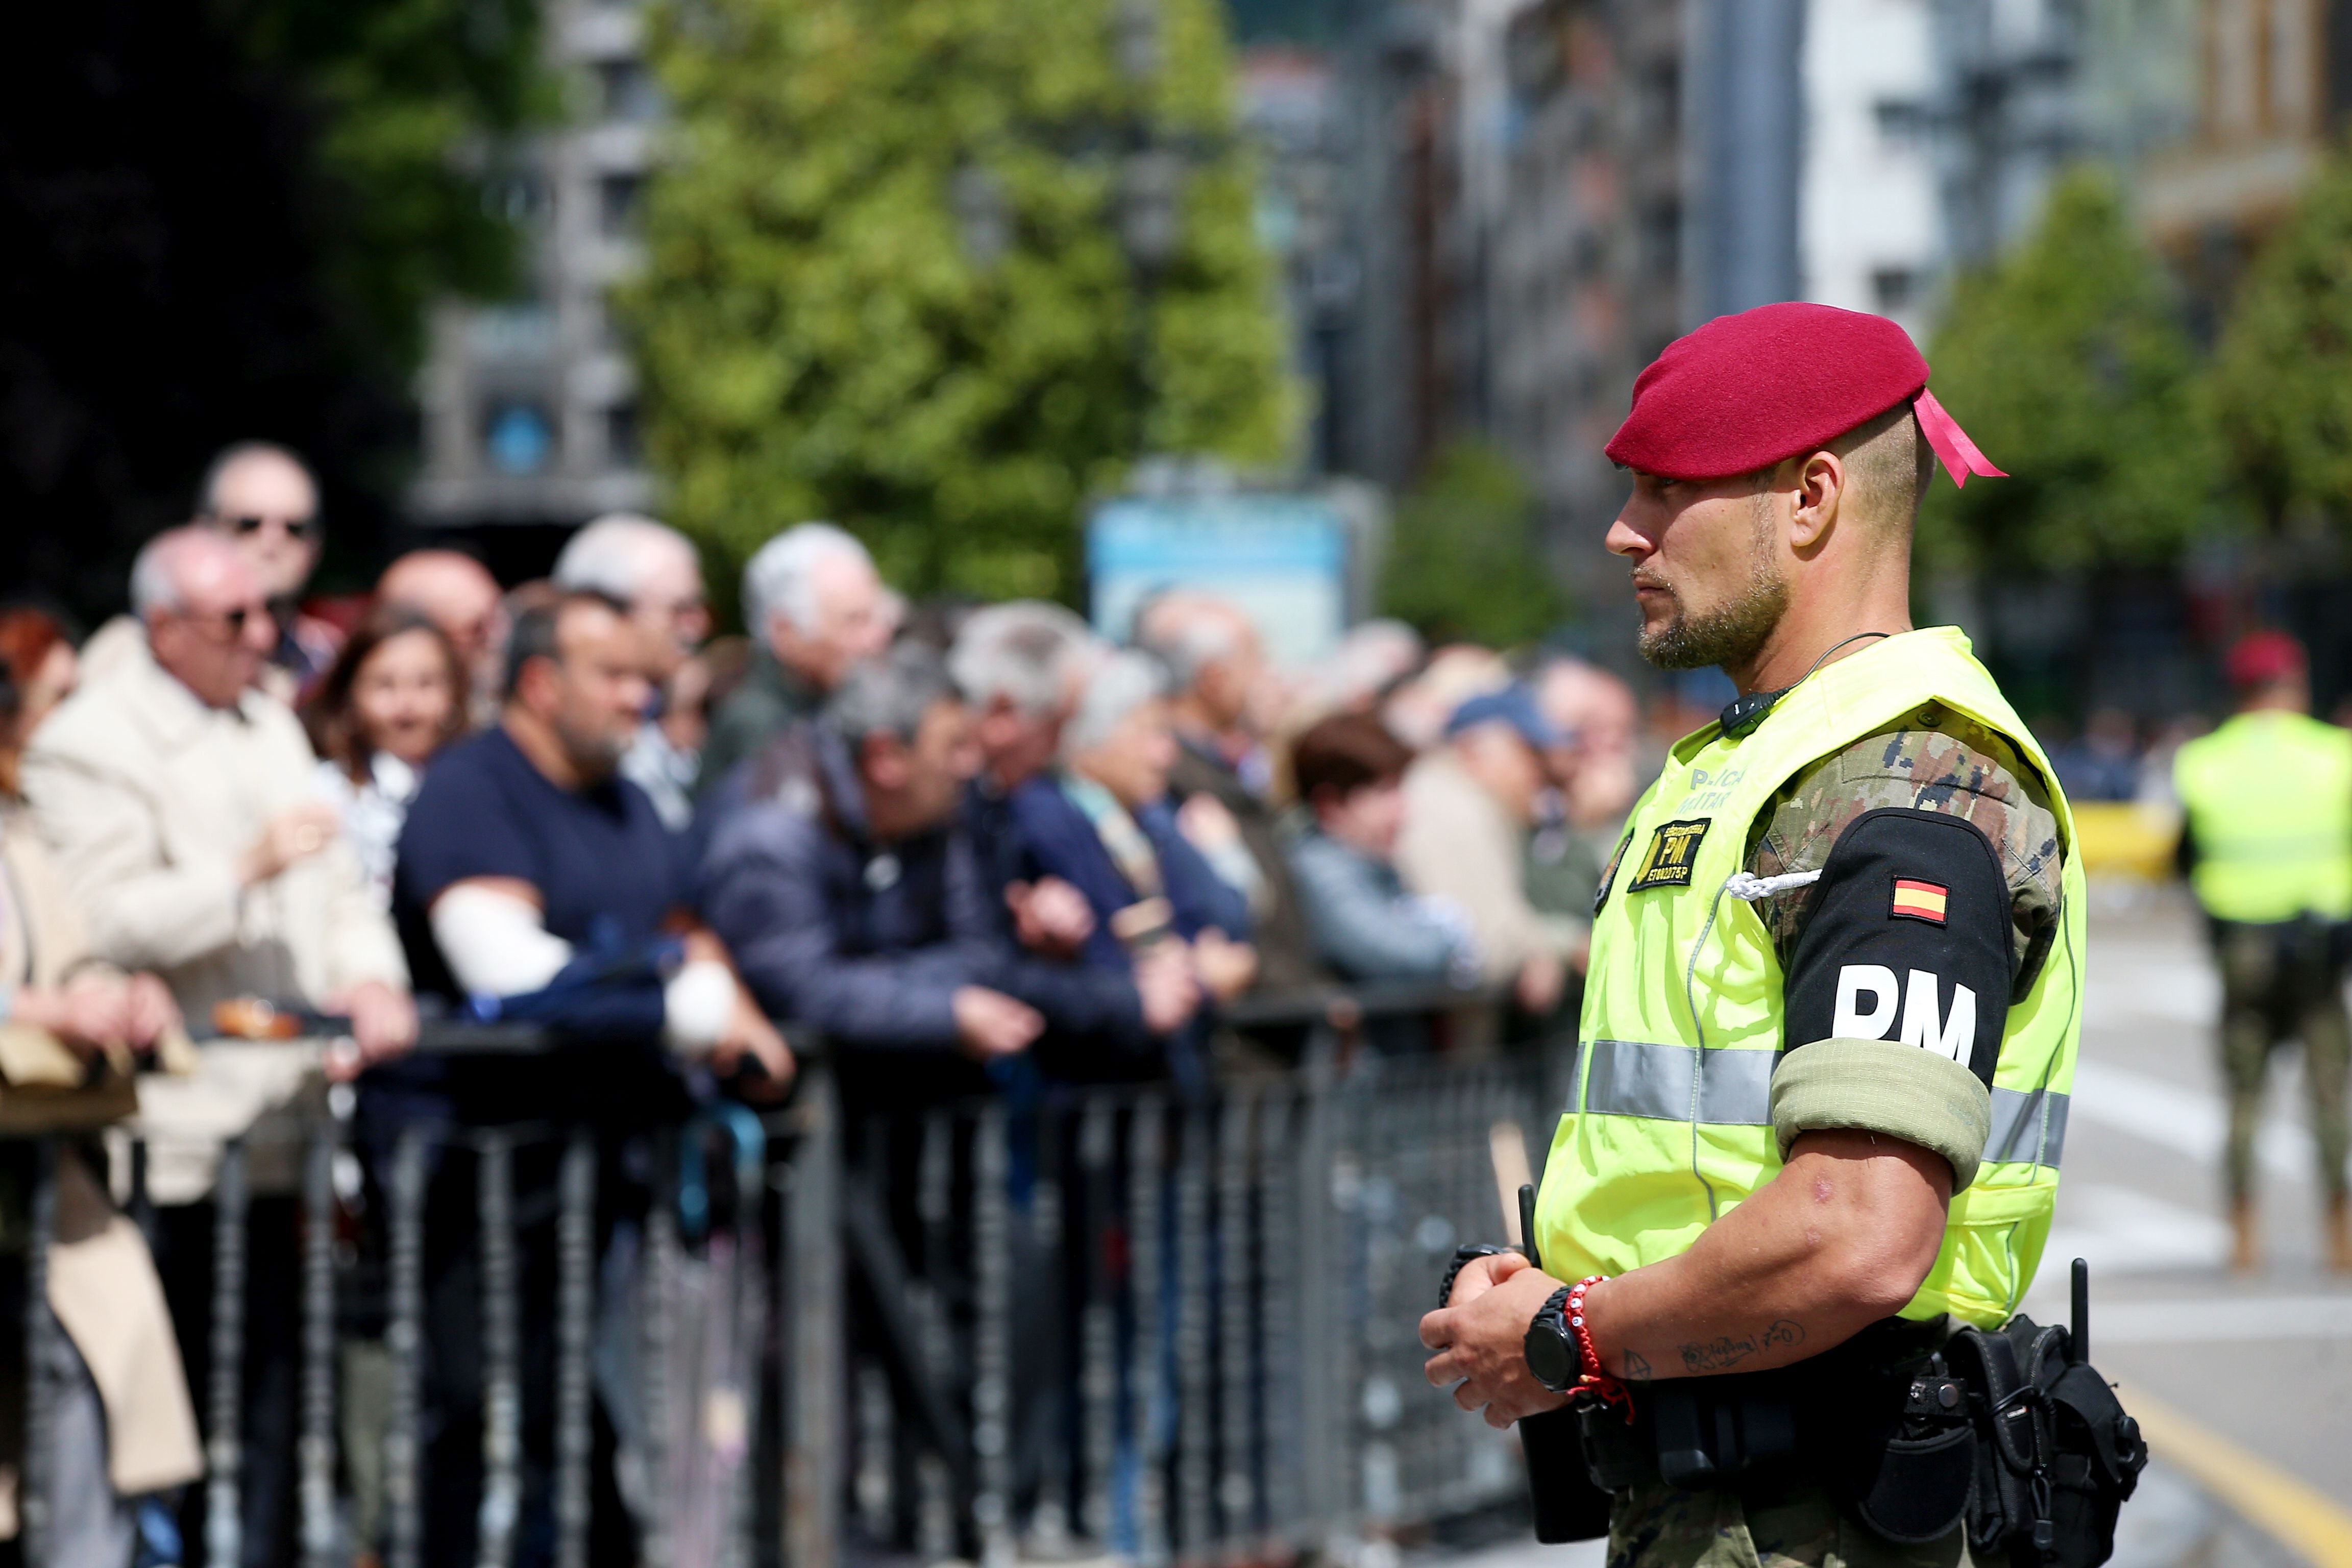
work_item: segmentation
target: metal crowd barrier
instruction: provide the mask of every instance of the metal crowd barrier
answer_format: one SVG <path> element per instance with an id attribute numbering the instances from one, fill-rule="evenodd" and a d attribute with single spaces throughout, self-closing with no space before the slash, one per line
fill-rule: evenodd
<path id="1" fill-rule="evenodd" d="M 692 1213 L 676 1134 L 664 1135 L 634 1275 L 640 1560 L 653 1568 L 836 1568 L 846 1538 L 1000 1568 L 1020 1558 L 1108 1552 L 1145 1566 L 1343 1550 L 1348 1541 L 1521 1498 L 1516 1447 L 1425 1385 L 1413 1326 L 1456 1242 L 1504 1237 L 1516 1173 L 1538 1168 L 1570 1058 L 1563 1041 L 1475 1061 L 1349 1053 L 1364 1020 L 1461 1007 L 1459 992 L 1331 990 L 1250 1002 L 1237 1026 L 1306 1028 L 1305 1059 L 1189 1100 L 1162 1087 L 1012 1091 L 993 1101 L 846 1121 L 835 1079 L 816 1056 L 788 1108 L 766 1116 L 728 1215 Z M 552 1562 L 572 1568 L 589 1563 L 600 1313 L 610 1340 L 612 1271 L 598 1255 L 594 1130 L 545 1126 L 402 1132 L 375 1184 L 383 1197 L 385 1404 L 379 1458 L 345 1454 L 338 1431 L 354 1254 L 343 1227 L 353 1160 L 350 1121 L 322 1113 L 301 1127 L 296 1277 L 258 1278 L 248 1265 L 256 1133 L 221 1147 L 214 1205 L 209 1378 L 193 1392 L 205 1433 L 207 1525 L 188 1563 L 239 1563 L 247 1310 L 261 1291 L 293 1292 L 299 1303 L 298 1559 L 307 1568 L 353 1562 L 356 1468 L 374 1466 L 384 1568 L 423 1565 L 427 1181 L 436 1155 L 462 1143 L 475 1160 L 482 1408 L 478 1564 L 516 1563 L 525 1510 L 525 1351 L 552 1341 Z M 26 1447 L 20 1495 L 24 1562 L 49 1565 L 44 1486 L 51 1406 L 44 1266 L 55 1223 L 58 1138 L 37 1138 L 26 1258 Z M 557 1152 L 553 1321 L 524 1321 L 514 1161 Z M 538 1049 L 526 1032 L 428 1030 L 424 1049 Z M 145 1146 L 131 1141 L 115 1184 L 152 1234 Z"/>

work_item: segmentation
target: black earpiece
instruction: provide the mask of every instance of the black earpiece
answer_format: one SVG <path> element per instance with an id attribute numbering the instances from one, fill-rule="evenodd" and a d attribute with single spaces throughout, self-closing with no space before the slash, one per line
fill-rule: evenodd
<path id="1" fill-rule="evenodd" d="M 1742 738 L 1758 727 L 1790 687 L 1772 690 L 1752 692 L 1740 696 L 1722 709 L 1718 718 L 1723 734 L 1735 738 Z"/>

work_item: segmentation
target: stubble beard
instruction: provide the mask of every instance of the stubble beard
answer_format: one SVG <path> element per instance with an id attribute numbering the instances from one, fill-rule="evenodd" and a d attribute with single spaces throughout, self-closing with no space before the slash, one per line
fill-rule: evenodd
<path id="1" fill-rule="evenodd" d="M 1730 601 L 1697 617 L 1685 612 L 1679 592 L 1670 584 L 1663 584 L 1674 603 L 1674 613 L 1663 626 L 1643 628 L 1637 644 L 1642 657 L 1657 668 L 1676 671 L 1715 667 L 1735 668 L 1752 663 L 1786 613 L 1790 585 L 1773 560 L 1771 519 L 1768 501 L 1759 496 L 1749 579 Z"/>

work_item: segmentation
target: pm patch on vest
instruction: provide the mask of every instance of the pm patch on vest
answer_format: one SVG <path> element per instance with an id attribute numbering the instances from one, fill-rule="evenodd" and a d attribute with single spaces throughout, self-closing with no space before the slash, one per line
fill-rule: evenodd
<path id="1" fill-rule="evenodd" d="M 1997 852 L 1982 831 L 1965 819 L 1924 809 L 1889 807 L 1865 813 L 1845 829 L 1825 864 L 1789 964 L 1784 1050 L 1831 1038 L 1898 1041 L 1957 1062 L 1990 1086 L 2004 1033 L 2013 978 L 2011 898 Z"/>
<path id="2" fill-rule="evenodd" d="M 1664 887 L 1686 887 L 1691 883 L 1698 849 L 1712 822 L 1711 818 L 1666 822 L 1659 826 L 1636 868 L 1628 889 L 1629 893 Z"/>

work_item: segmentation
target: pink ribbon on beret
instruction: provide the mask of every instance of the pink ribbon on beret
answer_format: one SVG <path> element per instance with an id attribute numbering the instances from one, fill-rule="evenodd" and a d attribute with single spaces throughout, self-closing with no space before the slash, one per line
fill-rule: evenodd
<path id="1" fill-rule="evenodd" d="M 2010 477 L 1992 465 L 1958 423 L 1927 389 L 1922 387 L 1913 405 L 1922 432 L 1957 487 L 1962 489 L 1970 474 L 1987 477 Z"/>

